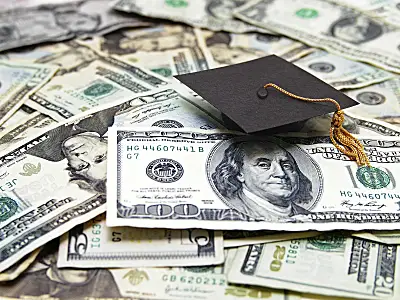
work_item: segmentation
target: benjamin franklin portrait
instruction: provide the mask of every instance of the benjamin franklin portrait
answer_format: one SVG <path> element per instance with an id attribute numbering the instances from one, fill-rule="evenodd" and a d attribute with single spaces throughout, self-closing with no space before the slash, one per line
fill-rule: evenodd
<path id="1" fill-rule="evenodd" d="M 296 215 L 309 215 L 309 209 L 315 204 L 318 192 L 322 179 L 318 177 L 318 172 L 310 157 L 299 148 L 288 150 L 273 140 L 238 140 L 231 143 L 225 150 L 211 175 L 211 179 L 215 188 L 223 198 L 227 205 L 248 216 L 260 220 L 267 220 L 274 221 L 292 217 Z M 296 153 L 302 161 L 303 168 L 306 172 L 301 169 L 292 153 Z"/>

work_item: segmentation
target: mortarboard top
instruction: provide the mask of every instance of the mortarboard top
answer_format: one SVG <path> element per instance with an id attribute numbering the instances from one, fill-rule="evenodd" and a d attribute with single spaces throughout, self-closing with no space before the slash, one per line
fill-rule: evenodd
<path id="1" fill-rule="evenodd" d="M 310 118 L 336 111 L 336 107 L 331 103 L 313 103 L 295 99 L 272 88 L 268 88 L 267 97 L 263 98 L 257 94 L 266 94 L 262 87 L 268 83 L 273 83 L 290 92 L 303 97 L 314 98 L 331 98 L 337 101 L 343 109 L 357 104 L 358 103 L 326 83 L 296 66 L 277 56 L 272 55 L 247 62 L 211 70 L 176 76 L 177 79 L 197 93 L 218 109 L 231 120 L 228 124 L 239 128 L 248 133 L 253 133 L 277 128 L 288 129 L 292 123 L 304 121 Z"/>

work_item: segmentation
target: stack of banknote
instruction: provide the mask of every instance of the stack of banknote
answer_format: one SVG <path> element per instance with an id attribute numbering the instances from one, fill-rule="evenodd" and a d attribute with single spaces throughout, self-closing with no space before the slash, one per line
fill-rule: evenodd
<path id="1" fill-rule="evenodd" d="M 269 299 L 273 300 L 400 299 L 400 61 L 400 2 L 392 0 L 119 0 L 112 2 L 105 0 L 30 0 L 0 1 L 0 299 L 113 299 L 194 300 Z M 176 80 L 174 76 L 241 63 L 273 54 L 278 55 L 341 91 L 360 104 L 345 110 L 344 127 L 361 142 L 375 172 L 363 172 L 331 143 L 329 132 L 332 114 L 324 115 L 296 124 L 293 131 L 273 136 L 250 136 L 228 130 L 221 113 L 205 99 Z"/>

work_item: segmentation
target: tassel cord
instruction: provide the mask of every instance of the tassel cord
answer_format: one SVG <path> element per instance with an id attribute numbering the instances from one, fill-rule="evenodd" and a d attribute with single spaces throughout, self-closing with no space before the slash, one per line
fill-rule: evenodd
<path id="1" fill-rule="evenodd" d="M 264 88 L 272 87 L 281 92 L 293 98 L 309 102 L 329 102 L 335 105 L 337 109 L 332 118 L 330 130 L 330 139 L 332 143 L 339 151 L 348 156 L 350 160 L 356 161 L 359 166 L 366 165 L 370 167 L 370 163 L 368 158 L 365 153 L 364 148 L 360 141 L 352 135 L 343 127 L 344 117 L 344 113 L 341 109 L 339 103 L 335 100 L 331 98 L 308 98 L 299 96 L 289 92 L 273 83 L 269 83 L 265 85 L 264 84 Z"/>

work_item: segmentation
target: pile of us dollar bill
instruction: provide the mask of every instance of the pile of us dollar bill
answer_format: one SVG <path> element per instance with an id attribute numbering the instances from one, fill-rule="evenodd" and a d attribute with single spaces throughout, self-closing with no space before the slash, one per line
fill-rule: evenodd
<path id="1" fill-rule="evenodd" d="M 256 299 L 289 300 L 380 299 L 400 300 L 400 46 L 400 2 L 395 0 L 94 0 L 0 0 L 0 299 L 98 299 L 209 300 Z M 250 147 L 236 132 L 228 131 L 220 112 L 200 96 L 176 80 L 174 76 L 241 63 L 272 54 L 279 56 L 317 77 L 357 101 L 359 105 L 346 109 L 344 127 L 361 142 L 370 161 L 386 174 L 379 184 L 358 173 L 356 164 L 346 159 L 332 144 L 328 137 L 332 114 L 306 120 L 296 131 L 266 138 Z"/>

